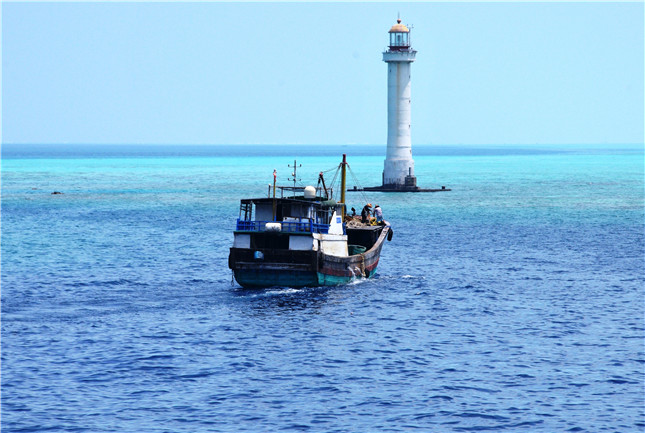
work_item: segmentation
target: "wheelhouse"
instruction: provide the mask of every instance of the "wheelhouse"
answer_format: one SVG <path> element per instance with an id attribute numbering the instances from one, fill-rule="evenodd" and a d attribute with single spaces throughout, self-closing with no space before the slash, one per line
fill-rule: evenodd
<path id="1" fill-rule="evenodd" d="M 236 228 L 236 232 L 273 232 L 277 231 L 291 233 L 328 233 L 334 213 L 341 215 L 342 205 L 338 204 L 333 200 L 311 200 L 295 198 L 283 198 L 277 199 L 265 198 L 247 199 L 241 201 L 239 215 Z M 279 226 L 274 224 L 278 222 Z"/>

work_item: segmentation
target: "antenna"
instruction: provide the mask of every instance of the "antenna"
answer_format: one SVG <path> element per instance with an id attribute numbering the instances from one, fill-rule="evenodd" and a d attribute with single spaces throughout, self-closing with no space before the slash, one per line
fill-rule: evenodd
<path id="1" fill-rule="evenodd" d="M 295 192 L 296 184 L 297 180 L 298 182 L 302 180 L 297 178 L 297 169 L 298 167 L 302 167 L 302 164 L 298 165 L 297 164 L 297 160 L 294 159 L 294 166 L 288 165 L 288 167 L 293 168 L 293 173 L 292 171 L 291 176 L 294 178 L 288 178 L 289 181 L 293 181 L 294 185 L 293 193 L 295 198 Z"/>

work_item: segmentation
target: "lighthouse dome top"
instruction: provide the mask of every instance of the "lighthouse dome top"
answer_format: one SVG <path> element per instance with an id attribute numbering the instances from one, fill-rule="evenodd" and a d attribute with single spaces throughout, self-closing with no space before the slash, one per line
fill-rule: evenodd
<path id="1" fill-rule="evenodd" d="M 391 28 L 388 33 L 409 33 L 409 29 L 403 24 L 401 24 L 401 19 L 397 19 L 397 24 L 393 25 Z"/>
<path id="2" fill-rule="evenodd" d="M 397 24 L 391 27 L 389 31 L 389 40 L 390 38 L 389 51 L 387 52 L 398 51 L 410 51 L 410 30 L 408 27 L 401 23 L 401 19 L 397 19 Z"/>

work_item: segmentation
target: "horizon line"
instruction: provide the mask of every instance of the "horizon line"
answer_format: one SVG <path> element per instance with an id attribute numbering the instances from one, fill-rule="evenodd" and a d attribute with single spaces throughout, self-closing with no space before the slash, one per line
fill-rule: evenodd
<path id="1" fill-rule="evenodd" d="M 37 145 L 44 146 L 358 146 L 362 147 L 375 146 L 387 146 L 386 143 L 375 144 L 365 143 L 256 143 L 139 143 L 73 143 L 51 142 L 46 143 L 42 142 L 2 142 L 0 146 L 18 146 L 22 145 L 33 146 Z M 588 142 L 536 143 L 423 143 L 413 144 L 413 147 L 444 146 L 552 146 L 615 146 L 619 145 L 636 146 L 640 145 L 645 147 L 645 139 L 644 142 Z"/>

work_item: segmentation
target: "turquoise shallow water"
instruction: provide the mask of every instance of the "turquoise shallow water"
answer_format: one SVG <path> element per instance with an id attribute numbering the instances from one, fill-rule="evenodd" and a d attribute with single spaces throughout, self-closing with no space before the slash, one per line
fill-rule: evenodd
<path id="1" fill-rule="evenodd" d="M 296 157 L 303 183 L 314 183 L 319 171 L 335 168 L 344 152 L 362 186 L 379 185 L 384 153 L 383 147 L 317 146 L 215 146 L 125 146 L 4 146 L 2 158 L 2 431 L 252 431 L 297 430 L 320 431 L 643 431 L 645 395 L 643 146 L 415 147 L 416 174 L 422 187 L 452 187 L 452 192 L 424 194 L 349 193 L 349 204 L 359 209 L 365 200 L 379 204 L 395 230 L 394 240 L 384 246 L 378 278 L 333 288 L 246 291 L 231 283 L 227 257 L 240 198 L 265 195 L 275 167 L 283 184 Z"/>

